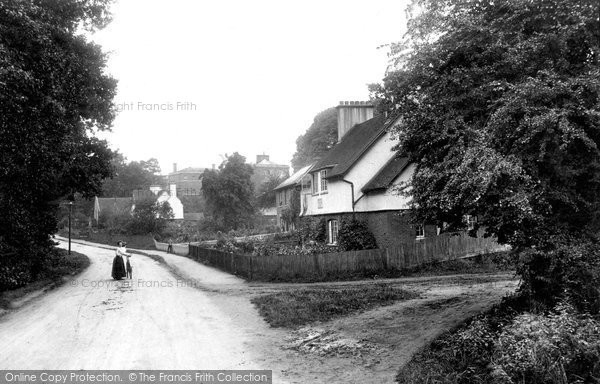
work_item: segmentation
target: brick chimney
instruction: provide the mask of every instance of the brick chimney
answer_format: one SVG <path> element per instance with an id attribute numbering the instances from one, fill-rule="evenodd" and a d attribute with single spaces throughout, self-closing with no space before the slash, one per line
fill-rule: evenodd
<path id="1" fill-rule="evenodd" d="M 262 155 L 257 155 L 256 158 L 256 162 L 257 164 L 264 160 L 270 161 L 268 160 L 270 159 L 269 155 L 267 155 L 263 153 Z"/>
<path id="2" fill-rule="evenodd" d="M 338 143 L 342 139 L 345 134 L 355 125 L 368 120 L 374 117 L 374 105 L 366 101 L 340 101 L 340 103 L 337 107 L 338 119 Z"/>
<path id="3" fill-rule="evenodd" d="M 173 173 L 176 173 L 177 171 L 177 163 L 173 163 Z"/>

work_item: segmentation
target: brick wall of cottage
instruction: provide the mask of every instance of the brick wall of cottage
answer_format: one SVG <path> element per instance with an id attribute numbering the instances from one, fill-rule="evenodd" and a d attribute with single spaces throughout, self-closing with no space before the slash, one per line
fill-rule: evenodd
<path id="1" fill-rule="evenodd" d="M 410 243 L 415 241 L 416 235 L 415 225 L 411 222 L 410 211 L 405 210 L 403 211 L 388 211 L 351 213 L 310 216 L 316 218 L 322 218 L 326 220 L 336 219 L 340 224 L 342 219 L 351 219 L 353 215 L 359 220 L 366 222 L 370 230 L 375 237 L 379 248 L 392 248 L 404 243 Z M 437 227 L 434 225 L 425 225 L 425 237 L 437 236 Z"/>

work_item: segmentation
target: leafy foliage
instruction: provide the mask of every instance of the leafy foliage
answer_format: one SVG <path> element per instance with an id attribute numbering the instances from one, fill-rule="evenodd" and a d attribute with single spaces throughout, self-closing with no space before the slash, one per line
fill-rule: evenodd
<path id="1" fill-rule="evenodd" d="M 321 243 L 325 243 L 327 236 L 327 224 L 324 218 L 307 217 L 303 217 L 300 223 L 299 227 L 297 231 L 300 242 L 304 244 L 312 242 Z"/>
<path id="2" fill-rule="evenodd" d="M 139 189 L 148 189 L 152 184 L 156 184 L 160 182 L 160 177 L 159 175 L 161 170 L 157 159 L 151 158 L 146 161 L 132 161 L 127 163 L 125 157 L 117 152 L 111 163 L 113 171 L 113 177 L 104 180 L 102 187 L 102 196 L 107 197 L 131 197 L 134 190 Z"/>
<path id="3" fill-rule="evenodd" d="M 291 192 L 290 202 L 288 206 L 283 209 L 281 213 L 281 220 L 289 225 L 288 227 L 292 225 L 296 227 L 298 223 L 300 212 L 301 207 L 300 206 L 300 201 L 301 197 L 299 189 L 294 188 Z"/>
<path id="4" fill-rule="evenodd" d="M 464 228 L 463 214 L 477 215 L 479 225 L 501 242 L 511 244 L 516 251 L 534 247 L 538 256 L 523 261 L 530 264 L 523 267 L 526 280 L 525 288 L 542 290 L 531 294 L 536 297 L 562 292 L 564 287 L 537 283 L 546 279 L 553 282 L 564 281 L 544 273 L 553 273 L 551 265 L 560 263 L 540 255 L 546 251 L 549 257 L 560 257 L 559 247 L 579 244 L 582 238 L 594 237 L 599 228 L 600 186 L 600 24 L 597 17 L 600 11 L 600 2 L 588 0 L 494 1 L 415 0 L 406 40 L 391 47 L 396 67 L 385 77 L 383 85 L 371 87 L 382 109 L 401 114 L 402 122 L 393 129 L 399 141 L 398 150 L 417 165 L 410 184 L 413 206 L 420 221 L 450 223 L 450 230 Z"/>
<path id="5" fill-rule="evenodd" d="M 583 242 L 579 244 L 561 245 L 551 251 L 528 250 L 521 253 L 521 260 L 518 271 L 523 277 L 523 291 L 531 294 L 536 302 L 550 306 L 556 304 L 557 298 L 566 298 L 576 309 L 596 315 L 600 314 L 600 244 Z"/>
<path id="6" fill-rule="evenodd" d="M 276 191 L 273 190 L 286 179 L 285 177 L 280 175 L 272 175 L 260 186 L 257 192 L 256 204 L 258 208 L 270 208 L 276 206 Z"/>
<path id="7" fill-rule="evenodd" d="M 253 185 L 251 181 L 251 177 L 253 170 L 251 166 L 245 162 L 245 157 L 236 152 L 232 155 L 227 157 L 225 161 L 220 165 L 218 170 L 206 170 L 203 175 L 203 183 L 202 188 L 206 201 L 206 207 L 208 212 L 214 221 L 218 228 L 226 230 L 248 226 L 251 222 L 255 213 Z"/>
<path id="8" fill-rule="evenodd" d="M 392 47 L 396 68 L 387 75 L 382 86 L 371 87 L 382 109 L 399 113 L 403 123 L 395 128 L 400 150 L 417 164 L 412 183 L 413 204 L 422 219 L 443 221 L 462 228 L 461 218 L 465 214 L 476 214 L 481 225 L 502 242 L 518 246 L 546 245 L 549 235 L 561 233 L 578 233 L 585 227 L 596 226 L 600 191 L 600 109 L 599 105 L 600 75 L 598 63 L 600 45 L 599 3 L 591 0 L 495 1 L 417 0 L 410 23 L 406 40 Z"/>
<path id="9" fill-rule="evenodd" d="M 373 249 L 377 248 L 376 240 L 373 234 L 369 229 L 365 222 L 353 218 L 349 220 L 345 219 L 340 223 L 338 241 L 339 246 L 342 251 Z"/>
<path id="10" fill-rule="evenodd" d="M 168 220 L 173 218 L 174 216 L 173 212 L 169 204 L 164 203 L 160 204 L 153 199 L 145 199 L 135 203 L 136 205 L 130 220 L 126 223 L 126 229 L 128 234 L 136 235 L 153 234 L 160 234 L 166 227 Z"/>
<path id="11" fill-rule="evenodd" d="M 536 384 L 556 384 L 580 382 L 595 382 L 600 375 L 600 323 L 586 316 L 577 315 L 568 305 L 561 305 L 557 312 L 544 315 L 526 313 L 516 318 L 512 324 L 504 329 L 495 344 L 495 351 L 493 359 L 496 369 L 494 373 L 495 377 L 502 377 L 506 383 L 521 382 Z"/>
<path id="12" fill-rule="evenodd" d="M 32 271 L 34 275 L 39 271 L 51 242 L 48 236 L 56 230 L 56 208 L 59 202 L 79 191 L 85 198 L 99 194 L 102 180 L 111 175 L 109 165 L 112 154 L 106 143 L 93 135 L 94 130 L 108 130 L 114 117 L 113 100 L 117 81 L 107 75 L 105 69 L 106 57 L 99 46 L 93 43 L 81 32 L 80 26 L 92 30 L 103 27 L 109 20 L 107 0 L 89 0 L 29 1 L 8 0 L 0 2 L 0 138 L 0 241 L 2 253 L 0 264 L 4 264 L 4 249 L 31 260 Z"/>
<path id="13" fill-rule="evenodd" d="M 298 137 L 296 144 L 297 149 L 292 159 L 292 166 L 296 172 L 303 167 L 318 160 L 330 149 L 337 143 L 337 112 L 336 108 L 329 108 L 316 115 L 312 124 L 304 134 Z"/>

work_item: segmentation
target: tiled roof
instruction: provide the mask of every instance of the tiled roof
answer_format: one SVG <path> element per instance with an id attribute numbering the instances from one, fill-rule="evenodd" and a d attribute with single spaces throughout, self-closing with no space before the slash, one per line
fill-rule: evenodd
<path id="1" fill-rule="evenodd" d="M 109 198 L 98 198 L 99 208 L 100 206 L 100 212 L 105 211 L 103 212 L 120 213 L 129 212 L 133 203 L 133 199 L 129 197 L 125 197 L 121 198 L 117 197 L 111 197 Z"/>
<path id="2" fill-rule="evenodd" d="M 295 185 L 300 182 L 303 177 L 311 170 L 312 164 L 302 168 L 296 172 L 276 187 L 276 188 L 273 189 L 276 190 L 282 189 L 289 186 Z"/>
<path id="3" fill-rule="evenodd" d="M 289 168 L 287 165 L 282 164 L 278 164 L 266 159 L 263 159 L 263 160 L 256 164 L 254 165 L 257 167 L 277 167 L 284 168 L 282 167 Z"/>
<path id="4" fill-rule="evenodd" d="M 409 163 L 408 158 L 404 157 L 395 156 L 361 189 L 365 193 L 376 190 L 382 189 L 386 189 L 393 184 L 392 183 L 396 177 L 402 173 Z"/>
<path id="5" fill-rule="evenodd" d="M 327 178 L 332 178 L 344 175 L 362 155 L 386 130 L 397 119 L 387 119 L 382 114 L 362 123 L 356 125 L 347 132 L 339 143 L 334 146 L 322 159 L 315 164 L 311 171 L 316 171 L 327 168 L 333 168 L 328 171 Z"/>
<path id="6" fill-rule="evenodd" d="M 183 169 L 172 172 L 168 175 L 180 174 L 185 173 L 202 173 L 204 172 L 206 168 L 194 167 L 188 167 Z"/>

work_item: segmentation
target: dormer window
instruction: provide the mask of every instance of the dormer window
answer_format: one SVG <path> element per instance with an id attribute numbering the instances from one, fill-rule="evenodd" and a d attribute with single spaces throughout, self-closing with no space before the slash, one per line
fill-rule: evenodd
<path id="1" fill-rule="evenodd" d="M 327 191 L 327 186 L 328 188 L 327 182 L 327 178 L 326 180 L 327 174 L 327 170 L 323 170 L 321 171 L 320 172 L 320 183 L 321 189 L 320 187 L 321 192 L 323 192 Z"/>
<path id="2" fill-rule="evenodd" d="M 327 193 L 328 187 L 327 178 L 327 170 L 322 170 L 313 174 L 313 180 L 312 184 L 313 194 L 316 194 Z"/>

